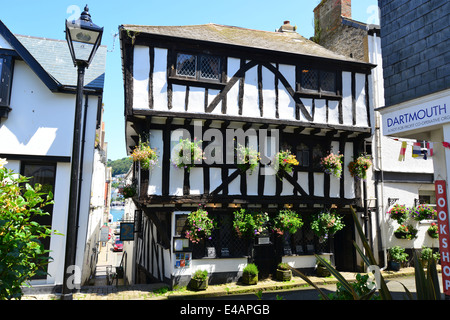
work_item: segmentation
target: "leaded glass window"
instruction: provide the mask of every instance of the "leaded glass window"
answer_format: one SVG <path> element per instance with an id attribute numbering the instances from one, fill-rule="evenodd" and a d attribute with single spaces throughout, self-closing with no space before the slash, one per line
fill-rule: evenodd
<path id="1" fill-rule="evenodd" d="M 197 80 L 204 80 L 221 81 L 221 58 L 217 56 L 201 54 L 197 55 L 193 54 L 182 53 L 178 53 L 176 57 L 176 70 L 175 75 L 178 76 L 190 78 Z"/>

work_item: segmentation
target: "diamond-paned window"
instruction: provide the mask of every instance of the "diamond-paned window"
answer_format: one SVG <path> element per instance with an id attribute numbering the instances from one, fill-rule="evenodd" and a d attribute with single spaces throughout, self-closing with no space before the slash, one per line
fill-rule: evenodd
<path id="1" fill-rule="evenodd" d="M 306 68 L 302 68 L 301 73 L 300 82 L 301 90 L 304 90 L 308 92 L 323 92 L 335 94 L 337 93 L 337 72 L 333 71 L 314 69 Z"/>
<path id="2" fill-rule="evenodd" d="M 215 56 L 203 55 L 202 54 L 200 61 L 200 78 L 207 79 L 219 80 L 220 68 L 220 58 Z"/>
<path id="3" fill-rule="evenodd" d="M 192 78 L 192 80 L 196 80 L 221 81 L 221 58 L 217 56 L 203 54 L 199 54 L 177 53 L 176 60 L 176 69 L 175 76 L 179 76 L 183 77 Z"/>
<path id="4" fill-rule="evenodd" d="M 302 69 L 301 76 L 301 85 L 302 89 L 313 90 L 317 91 L 319 88 L 319 74 L 318 70 L 312 69 Z"/>
<path id="5" fill-rule="evenodd" d="M 336 72 L 325 71 L 321 71 L 320 78 L 320 85 L 321 91 L 334 92 L 336 92 Z"/>
<path id="6" fill-rule="evenodd" d="M 194 78 L 196 77 L 197 63 L 197 57 L 194 55 L 187 54 L 183 54 L 179 53 L 177 56 L 176 70 L 176 74 L 182 76 L 192 77 Z"/>

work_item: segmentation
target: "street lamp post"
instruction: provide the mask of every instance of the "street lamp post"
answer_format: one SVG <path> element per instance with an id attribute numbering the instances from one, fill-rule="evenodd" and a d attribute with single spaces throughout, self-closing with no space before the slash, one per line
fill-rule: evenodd
<path id="1" fill-rule="evenodd" d="M 66 245 L 64 275 L 62 291 L 62 300 L 71 300 L 73 292 L 75 279 L 76 248 L 78 225 L 78 217 L 79 207 L 78 198 L 79 190 L 80 158 L 80 142 L 81 124 L 85 69 L 88 68 L 101 42 L 103 28 L 93 25 L 87 4 L 79 19 L 71 21 L 66 20 L 66 38 L 74 65 L 77 69 L 77 83 L 76 100 L 74 120 L 74 128 L 71 163 L 71 176 L 69 202 L 67 226 L 66 239 Z"/>

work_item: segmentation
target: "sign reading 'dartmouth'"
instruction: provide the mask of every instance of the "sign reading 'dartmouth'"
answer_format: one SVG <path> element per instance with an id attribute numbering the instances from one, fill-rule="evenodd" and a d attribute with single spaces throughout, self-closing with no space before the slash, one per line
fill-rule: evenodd
<path id="1" fill-rule="evenodd" d="M 392 111 L 382 111 L 383 133 L 386 135 L 391 135 L 396 133 L 419 129 L 450 122 L 450 96 L 446 96 L 441 98 L 436 99 L 423 103 L 408 106 L 403 108 L 399 108 Z"/>

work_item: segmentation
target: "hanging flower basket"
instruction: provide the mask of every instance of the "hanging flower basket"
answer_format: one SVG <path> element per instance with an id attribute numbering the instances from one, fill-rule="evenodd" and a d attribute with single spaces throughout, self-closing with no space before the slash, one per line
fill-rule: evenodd
<path id="1" fill-rule="evenodd" d="M 316 235 L 318 236 L 321 243 L 326 241 L 329 237 L 345 227 L 345 225 L 342 221 L 342 217 L 333 212 L 325 211 L 316 215 L 311 223 L 311 228 Z"/>
<path id="2" fill-rule="evenodd" d="M 343 155 L 338 155 L 331 153 L 329 155 L 321 159 L 321 165 L 323 168 L 325 173 L 332 175 L 337 178 L 339 179 L 341 177 L 342 171 L 342 161 Z"/>
<path id="3" fill-rule="evenodd" d="M 282 210 L 278 212 L 278 214 L 273 221 L 273 231 L 280 235 L 284 234 L 284 232 L 289 232 L 290 234 L 294 234 L 303 226 L 303 222 L 301 218 L 295 211 L 289 210 Z"/>
<path id="4" fill-rule="evenodd" d="M 356 177 L 358 179 L 366 179 L 367 177 L 367 171 L 370 167 L 372 164 L 372 162 L 369 156 L 360 155 L 356 160 L 349 163 L 348 168 L 352 177 Z"/>
<path id="5" fill-rule="evenodd" d="M 151 149 L 147 142 L 139 142 L 139 143 L 134 149 L 130 157 L 131 157 L 134 162 L 139 162 L 141 166 L 141 169 L 146 170 L 150 170 L 151 168 L 157 164 L 158 158 L 156 151 L 153 149 Z"/>
<path id="6" fill-rule="evenodd" d="M 394 234 L 396 238 L 401 239 L 411 240 L 417 237 L 417 229 L 416 229 L 411 225 L 407 225 L 401 224 L 394 232 Z"/>
<path id="7" fill-rule="evenodd" d="M 432 238 L 434 239 L 438 239 L 439 237 L 438 225 L 437 224 L 433 222 L 427 230 L 428 235 Z"/>
<path id="8" fill-rule="evenodd" d="M 233 227 L 239 237 L 252 238 L 262 233 L 266 228 L 266 224 L 269 219 L 267 213 L 256 212 L 252 212 L 245 209 L 240 209 L 239 211 L 235 211 L 234 214 Z"/>
<path id="9" fill-rule="evenodd" d="M 403 205 L 395 204 L 387 213 L 390 217 L 391 219 L 395 220 L 400 224 L 402 224 L 407 220 L 408 216 L 408 210 L 405 205 Z"/>
<path id="10" fill-rule="evenodd" d="M 300 165 L 299 164 L 299 163 L 295 156 L 288 150 L 284 150 L 286 151 L 281 151 L 276 154 L 275 157 L 275 169 L 277 172 L 282 172 L 291 173 L 292 171 L 292 166 Z"/>
<path id="11" fill-rule="evenodd" d="M 175 154 L 172 160 L 173 165 L 178 168 L 183 168 L 188 171 L 197 164 L 201 162 L 205 157 L 202 149 L 199 145 L 203 141 L 197 141 L 195 137 L 194 142 L 189 139 L 180 139 L 179 143 L 176 150 L 175 149 Z"/>
<path id="12" fill-rule="evenodd" d="M 250 147 L 245 147 L 239 144 L 238 145 L 237 149 L 236 147 L 237 155 L 237 167 L 243 172 L 249 170 L 249 173 L 252 174 L 254 170 L 257 166 L 260 159 L 260 154 L 254 149 Z"/>
<path id="13" fill-rule="evenodd" d="M 420 204 L 419 206 L 411 208 L 409 211 L 409 215 L 415 220 L 418 221 L 436 219 L 437 217 L 437 211 L 435 210 L 431 207 L 425 204 Z"/>
<path id="14" fill-rule="evenodd" d="M 208 216 L 208 212 L 202 208 L 195 211 L 190 213 L 187 218 L 185 226 L 185 236 L 193 243 L 199 243 L 203 239 L 207 238 L 211 239 L 211 235 L 213 230 L 215 226 L 213 219 Z"/>
<path id="15" fill-rule="evenodd" d="M 124 187 L 119 189 L 119 193 L 122 194 L 122 195 L 125 199 L 130 198 L 131 198 L 136 195 L 137 191 L 136 190 L 136 186 L 132 184 L 129 184 L 125 186 Z"/>

